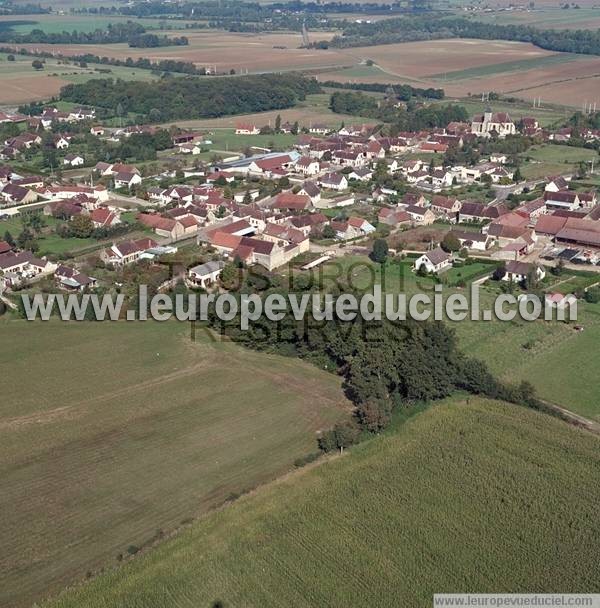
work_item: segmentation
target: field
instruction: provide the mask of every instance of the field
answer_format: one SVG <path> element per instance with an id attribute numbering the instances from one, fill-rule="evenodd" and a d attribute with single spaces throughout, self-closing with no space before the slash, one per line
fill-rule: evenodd
<path id="1" fill-rule="evenodd" d="M 511 322 L 479 321 L 449 322 L 456 331 L 460 348 L 465 354 L 484 360 L 495 374 L 508 382 L 527 380 L 535 386 L 540 397 L 600 423 L 600 392 L 594 370 L 598 360 L 593 355 L 593 344 L 600 340 L 600 306 L 579 302 L 577 323 L 585 327 L 583 332 L 574 331 L 574 323 L 548 322 L 541 320 L 530 322 L 518 319 Z M 411 271 L 412 262 L 410 258 L 400 264 L 388 264 L 383 274 L 380 266 L 361 255 L 347 255 L 313 270 L 313 280 L 326 288 L 333 288 L 334 284 L 347 285 L 352 289 L 372 292 L 373 284 L 381 284 L 383 292 L 412 294 L 421 293 L 431 294 L 435 283 L 428 277 L 420 277 Z M 453 268 L 443 275 L 446 296 L 460 280 L 470 282 L 492 272 L 495 266 L 479 263 Z M 546 289 L 569 293 L 579 287 L 587 286 L 600 280 L 600 275 L 591 274 L 575 277 L 567 276 L 554 279 L 554 284 Z M 480 289 L 481 309 L 493 309 L 493 301 L 499 292 L 496 284 L 491 282 Z M 438 233 L 434 240 L 441 239 L 439 227 L 418 228 L 411 244 L 423 248 L 428 234 Z"/>
<path id="2" fill-rule="evenodd" d="M 114 564 L 133 545 L 140 547 L 159 534 L 168 534 L 183 523 L 289 470 L 294 460 L 316 449 L 315 431 L 330 427 L 347 406 L 337 378 L 298 361 L 255 353 L 230 344 L 211 342 L 199 332 L 197 343 L 190 342 L 187 325 L 171 323 L 34 323 L 0 320 L 1 343 L 11 346 L 0 354 L 3 372 L 0 423 L 1 510 L 3 514 L 0 565 L 0 606 L 27 606 L 86 574 Z"/>
<path id="3" fill-rule="evenodd" d="M 122 58 L 129 57 L 135 58 L 142 57 L 152 60 L 171 59 L 190 61 L 203 66 L 216 66 L 218 71 L 227 71 L 234 69 L 239 73 L 246 72 L 255 73 L 352 65 L 352 61 L 339 51 L 321 51 L 313 49 L 301 49 L 302 39 L 300 33 L 291 32 L 256 34 L 234 33 L 216 30 L 202 31 L 181 30 L 171 32 L 172 35 L 185 35 L 189 40 L 189 46 L 150 48 L 131 48 L 126 44 L 76 45 L 22 45 L 26 47 L 60 52 L 66 55 L 91 53 L 102 56 Z M 333 38 L 334 32 L 319 32 L 314 34 L 317 40 Z"/>
<path id="4" fill-rule="evenodd" d="M 82 32 L 92 32 L 98 29 L 106 29 L 109 24 L 122 23 L 132 21 L 149 29 L 159 28 L 161 21 L 157 19 L 140 19 L 133 17 L 86 15 L 71 15 L 43 14 L 38 15 L 26 15 L 2 16 L 3 28 L 7 29 L 10 21 L 17 21 L 16 25 L 9 29 L 20 34 L 28 33 L 35 28 L 48 33 L 57 33 L 77 31 Z M 186 22 L 177 21 L 178 25 Z"/>
<path id="5" fill-rule="evenodd" d="M 150 80 L 154 77 L 149 70 L 140 70 L 131 68 L 107 66 L 98 66 L 90 63 L 88 68 L 82 68 L 77 65 L 65 65 L 53 59 L 47 59 L 43 70 L 35 71 L 31 65 L 33 58 L 17 55 L 14 62 L 7 61 L 7 54 L 0 53 L 0 79 L 2 83 L 0 90 L 0 105 L 20 104 L 38 100 L 45 100 L 59 93 L 60 88 L 72 82 L 79 83 L 95 78 L 118 77 L 128 80 Z M 94 66 L 112 70 L 109 74 L 102 74 L 94 70 Z"/>
<path id="6" fill-rule="evenodd" d="M 534 179 L 546 177 L 551 175 L 562 174 L 569 172 L 576 172 L 580 162 L 598 161 L 598 156 L 594 150 L 560 145 L 545 145 L 541 146 L 533 146 L 522 155 L 524 163 L 521 169 L 524 176 L 529 179 Z"/>
<path id="7" fill-rule="evenodd" d="M 301 49 L 301 36 L 293 32 L 264 33 L 259 35 L 227 32 L 182 30 L 172 32 L 185 34 L 190 40 L 189 46 L 148 49 L 129 48 L 126 44 L 96 45 L 23 45 L 30 48 L 54 51 L 69 55 L 86 53 L 119 58 L 179 59 L 214 68 L 221 72 L 254 73 L 301 70 L 316 74 L 319 79 L 336 81 L 408 83 L 417 86 L 444 88 L 450 97 L 463 97 L 491 91 L 501 92 L 526 99 L 542 98 L 542 103 L 561 104 L 580 107 L 584 101 L 600 103 L 598 81 L 600 77 L 600 58 L 596 57 L 546 51 L 528 43 L 462 39 L 439 40 L 343 49 Z M 330 39 L 336 32 L 311 32 L 312 40 Z M 370 58 L 375 65 L 365 65 Z"/>
<path id="8" fill-rule="evenodd" d="M 50 605 L 55 608 L 186 607 L 210 606 L 219 601 L 228 607 L 401 606 L 420 608 L 431 606 L 433 592 L 600 592 L 596 560 L 600 544 L 600 526 L 596 514 L 600 491 L 600 441 L 596 436 L 577 430 L 557 420 L 521 407 L 471 397 L 468 403 L 454 399 L 420 413 L 394 431 L 352 449 L 350 453 L 277 482 L 194 524 L 190 529 L 122 568 L 70 591 Z"/>
<path id="9" fill-rule="evenodd" d="M 509 25 L 516 24 L 532 26 L 543 29 L 600 29 L 600 8 L 596 7 L 567 10 L 559 8 L 557 4 L 554 8 L 544 7 L 538 10 L 518 11 L 498 11 L 474 16 L 473 20 L 501 25 Z"/>
<path id="10" fill-rule="evenodd" d="M 177 120 L 176 124 L 184 128 L 203 129 L 208 130 L 207 135 L 214 136 L 214 140 L 217 144 L 223 137 L 226 139 L 233 138 L 232 144 L 238 145 L 243 139 L 249 145 L 262 145 L 278 138 L 266 136 L 251 136 L 246 138 L 233 136 L 231 131 L 238 122 L 251 123 L 261 127 L 270 124 L 274 126 L 277 115 L 281 116 L 282 122 L 288 122 L 293 123 L 298 120 L 300 126 L 308 127 L 313 124 L 321 123 L 331 127 L 340 127 L 341 123 L 352 124 L 373 124 L 373 119 L 334 113 L 328 108 L 329 94 L 318 94 L 308 95 L 304 101 L 291 108 L 238 116 L 228 116 L 219 118 L 192 120 Z M 224 135 L 220 134 L 223 129 Z"/>
<path id="11" fill-rule="evenodd" d="M 416 85 L 443 88 L 449 96 L 460 97 L 492 91 L 500 92 L 526 99 L 542 98 L 542 102 L 580 107 L 584 101 L 599 101 L 600 58 L 547 51 L 529 44 L 517 42 L 458 39 L 450 39 L 346 49 L 344 53 L 353 58 L 361 70 L 354 75 L 351 70 L 338 70 L 319 74 L 320 79 L 363 82 L 404 82 Z M 368 68 L 360 63 L 372 59 L 376 64 Z"/>

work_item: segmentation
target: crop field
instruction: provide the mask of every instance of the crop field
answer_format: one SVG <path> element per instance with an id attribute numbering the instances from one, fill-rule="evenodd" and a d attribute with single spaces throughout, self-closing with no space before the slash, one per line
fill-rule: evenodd
<path id="1" fill-rule="evenodd" d="M 181 534 L 123 567 L 69 591 L 50 605 L 54 608 L 118 608 L 192 607 L 216 605 L 217 600 L 230 608 L 254 606 L 270 607 L 363 606 L 395 607 L 430 608 L 434 592 L 599 592 L 597 565 L 600 535 L 597 507 L 600 496 L 600 441 L 597 436 L 573 428 L 560 421 L 521 407 L 472 397 L 466 401 L 456 398 L 423 411 L 394 430 L 354 448 L 344 456 L 338 457 L 274 483 L 203 519 Z"/>
<path id="2" fill-rule="evenodd" d="M 0 354 L 3 399 L 0 411 L 1 514 L 0 606 L 28 606 L 90 572 L 113 565 L 134 546 L 140 547 L 230 499 L 290 470 L 295 459 L 316 450 L 315 431 L 330 427 L 347 409 L 338 378 L 298 361 L 245 350 L 231 344 L 211 341 L 199 331 L 196 343 L 190 342 L 188 326 L 174 323 L 32 323 L 0 319 L 0 340 L 9 347 Z"/>
<path id="3" fill-rule="evenodd" d="M 356 64 L 350 68 L 319 73 L 319 79 L 362 82 L 403 82 L 420 86 L 444 88 L 450 97 L 461 97 L 493 91 L 509 94 L 526 99 L 542 98 L 542 102 L 581 107 L 583 100 L 600 102 L 598 80 L 600 76 L 600 58 L 547 51 L 530 44 L 518 42 L 459 39 L 449 39 L 345 49 L 340 51 Z M 376 63 L 369 67 L 363 63 L 369 59 Z"/>
<path id="4" fill-rule="evenodd" d="M 110 66 L 100 66 L 90 63 L 86 69 L 74 64 L 65 64 L 53 59 L 46 59 L 44 69 L 37 71 L 33 69 L 31 64 L 34 58 L 16 55 L 14 63 L 7 61 L 7 54 L 0 53 L 0 79 L 2 83 L 0 90 L 0 105 L 25 103 L 31 101 L 47 99 L 59 93 L 60 89 L 71 82 L 78 83 L 96 78 L 117 77 L 129 80 L 150 80 L 155 78 L 149 70 Z M 108 74 L 97 72 L 96 67 L 111 70 Z"/>
<path id="5" fill-rule="evenodd" d="M 234 33 L 215 30 L 201 31 L 182 30 L 169 32 L 173 35 L 185 35 L 189 40 L 189 46 L 150 48 L 131 48 L 126 44 L 78 45 L 21 45 L 26 47 L 57 51 L 65 55 L 91 53 L 101 56 L 122 58 L 131 57 L 135 59 L 142 57 L 152 60 L 171 59 L 190 61 L 202 66 L 216 66 L 217 70 L 229 72 L 232 68 L 238 73 L 255 73 L 330 67 L 352 66 L 354 62 L 341 52 L 334 50 L 322 51 L 314 49 L 301 49 L 302 39 L 299 32 L 254 34 Z M 313 35 L 320 40 L 332 38 L 335 32 L 318 32 Z"/>

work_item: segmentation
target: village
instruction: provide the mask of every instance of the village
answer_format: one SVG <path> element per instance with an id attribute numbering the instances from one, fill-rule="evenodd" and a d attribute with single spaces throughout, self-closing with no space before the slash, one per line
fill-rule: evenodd
<path id="1" fill-rule="evenodd" d="M 376 125 L 344 125 L 335 130 L 323 125 L 277 124 L 276 132 L 295 135 L 295 143 L 288 150 L 251 149 L 212 161 L 185 162 L 185 166 L 148 175 L 147 169 L 121 162 L 98 162 L 86 169 L 84 155 L 71 151 L 83 129 L 95 138 L 119 143 L 139 134 L 158 135 L 157 127 L 105 128 L 97 123 L 94 108 L 75 108 L 65 113 L 49 106 L 38 116 L 0 114 L 0 124 L 26 125 L 21 133 L 6 140 L 0 155 L 0 237 L 0 282 L 5 295 L 50 278 L 63 291 L 86 291 L 118 280 L 110 272 L 143 262 L 152 265 L 181 251 L 190 262 L 185 281 L 190 288 L 213 289 L 226 265 L 259 266 L 272 273 L 291 263 L 310 268 L 346 253 L 369 252 L 375 239 L 394 239 L 393 253 L 414 258 L 413 271 L 440 276 L 452 267 L 474 259 L 488 261 L 497 276 L 520 285 L 533 273 L 542 279 L 548 266 L 600 270 L 600 211 L 595 190 L 580 187 L 574 173 L 529 180 L 523 178 L 507 153 L 493 152 L 474 163 L 437 161 L 452 152 L 487 144 L 530 137 L 549 142 L 568 142 L 571 129 L 544 130 L 533 116 L 514 122 L 507 113 L 486 111 L 468 123 L 450 122 L 445 128 L 383 136 Z M 52 158 L 69 172 L 51 176 L 23 175 L 12 166 L 30 151 L 45 145 L 57 152 Z M 210 135 L 173 128 L 159 133 L 173 154 L 187 159 L 200 155 Z M 77 253 L 60 246 L 54 251 L 39 250 L 48 231 L 56 243 L 83 240 L 88 246 Z M 234 135 L 249 138 L 264 130 L 254 124 L 238 123 Z M 600 137 L 599 133 L 591 130 L 579 135 L 591 143 Z"/>

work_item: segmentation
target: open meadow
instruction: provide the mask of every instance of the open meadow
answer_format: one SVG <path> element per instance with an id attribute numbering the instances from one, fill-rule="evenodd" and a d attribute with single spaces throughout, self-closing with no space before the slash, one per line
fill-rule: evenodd
<path id="1" fill-rule="evenodd" d="M 188 325 L 173 323 L 32 323 L 0 319 L 0 338 L 7 347 L 0 355 L 3 395 L 0 413 L 0 509 L 3 514 L 0 565 L 0 606 L 28 606 L 91 572 L 117 563 L 120 558 L 230 499 L 288 471 L 296 459 L 316 451 L 316 431 L 329 427 L 348 410 L 338 378 L 295 360 L 253 352 L 231 344 L 210 341 L 200 330 L 195 343 L 190 340 Z"/>
<path id="2" fill-rule="evenodd" d="M 82 67 L 76 64 L 65 64 L 61 61 L 56 59 L 46 59 L 43 70 L 35 70 L 32 66 L 33 57 L 28 57 L 16 54 L 15 61 L 7 61 L 8 54 L 0 52 L 0 80 L 2 84 L 0 88 L 0 105 L 6 105 L 26 103 L 39 100 L 46 100 L 53 96 L 57 95 L 62 87 L 70 83 L 81 83 L 91 79 L 112 77 L 128 80 L 150 80 L 156 77 L 148 70 L 111 66 L 100 66 L 96 64 L 88 64 L 88 67 Z M 101 73 L 95 67 L 111 71 L 107 73 Z"/>
<path id="3" fill-rule="evenodd" d="M 194 608 L 221 604 L 229 608 L 293 606 L 299 608 L 376 605 L 382 607 L 430 608 L 434 592 L 600 592 L 596 558 L 600 544 L 600 525 L 596 515 L 600 492 L 600 438 L 543 414 L 517 406 L 471 397 L 466 401 L 458 397 L 432 407 L 392 430 L 316 467 L 310 467 L 274 483 L 195 523 L 191 528 L 121 568 L 71 590 L 50 605 L 54 608 L 148 608 L 161 607 Z"/>

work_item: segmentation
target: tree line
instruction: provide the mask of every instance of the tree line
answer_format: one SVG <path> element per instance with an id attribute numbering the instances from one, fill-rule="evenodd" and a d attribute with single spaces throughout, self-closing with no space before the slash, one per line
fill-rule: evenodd
<path id="1" fill-rule="evenodd" d="M 392 85 L 388 83 L 358 83 L 331 81 L 321 81 L 322 86 L 330 88 L 346 89 L 356 91 L 377 92 L 389 94 L 399 100 L 403 101 L 407 101 L 413 98 L 444 99 L 445 95 L 444 89 L 428 88 L 419 88 L 404 84 L 399 84 Z"/>
<path id="2" fill-rule="evenodd" d="M 460 18 L 420 17 L 400 17 L 369 23 L 347 23 L 341 36 L 336 36 L 330 41 L 321 41 L 310 44 L 316 48 L 327 48 L 331 47 L 342 48 L 449 38 L 467 38 L 517 41 L 531 43 L 541 48 L 549 50 L 583 54 L 600 55 L 600 30 L 571 30 L 567 29 L 545 30 L 525 25 L 505 25 L 491 24 Z"/>
<path id="3" fill-rule="evenodd" d="M 406 108 L 397 107 L 392 103 L 379 102 L 376 98 L 357 92 L 345 92 L 337 91 L 331 95 L 329 107 L 332 111 L 337 113 L 358 115 L 376 119 L 391 124 L 392 134 L 402 131 L 410 131 L 438 127 L 444 127 L 450 122 L 465 122 L 470 119 L 467 110 L 462 106 L 454 104 L 434 104 L 424 107 L 419 107 L 409 102 Z"/>
<path id="4" fill-rule="evenodd" d="M 16 54 L 47 59 L 60 59 L 66 62 L 73 62 L 83 64 L 92 63 L 110 66 L 127 67 L 152 70 L 156 72 L 173 72 L 192 75 L 206 75 L 206 68 L 197 66 L 191 62 L 169 59 L 155 61 L 145 58 L 141 58 L 134 59 L 130 57 L 124 59 L 120 59 L 112 57 L 103 57 L 89 53 L 66 56 L 62 54 L 45 51 L 35 51 L 23 48 L 17 49 L 10 47 L 0 47 L 0 53 Z M 110 73 L 110 69 L 106 69 L 105 72 Z M 104 70 L 98 68 L 99 73 Z"/>
<path id="5" fill-rule="evenodd" d="M 0 31 L 0 43 L 29 44 L 102 44 L 127 43 L 132 47 L 136 46 L 147 47 L 174 46 L 188 45 L 189 41 L 185 36 L 175 37 L 170 37 L 148 33 L 144 27 L 139 24 L 129 21 L 122 23 L 108 24 L 107 29 L 97 29 L 91 32 L 76 31 L 68 32 L 46 32 L 40 29 L 34 29 L 27 33 L 20 34 L 10 30 Z"/>
<path id="6" fill-rule="evenodd" d="M 198 79 L 190 77 L 173 77 L 151 82 L 128 82 L 110 79 L 91 80 L 85 83 L 68 85 L 62 88 L 60 94 L 61 100 L 103 109 L 116 115 L 118 107 L 123 113 L 131 112 L 148 117 L 151 113 L 164 121 L 179 119 L 209 118 L 235 114 L 247 114 L 269 110 L 288 108 L 305 99 L 306 94 L 320 92 L 320 86 L 315 79 L 293 73 L 256 75 L 232 78 L 228 77 L 217 79 Z"/>

